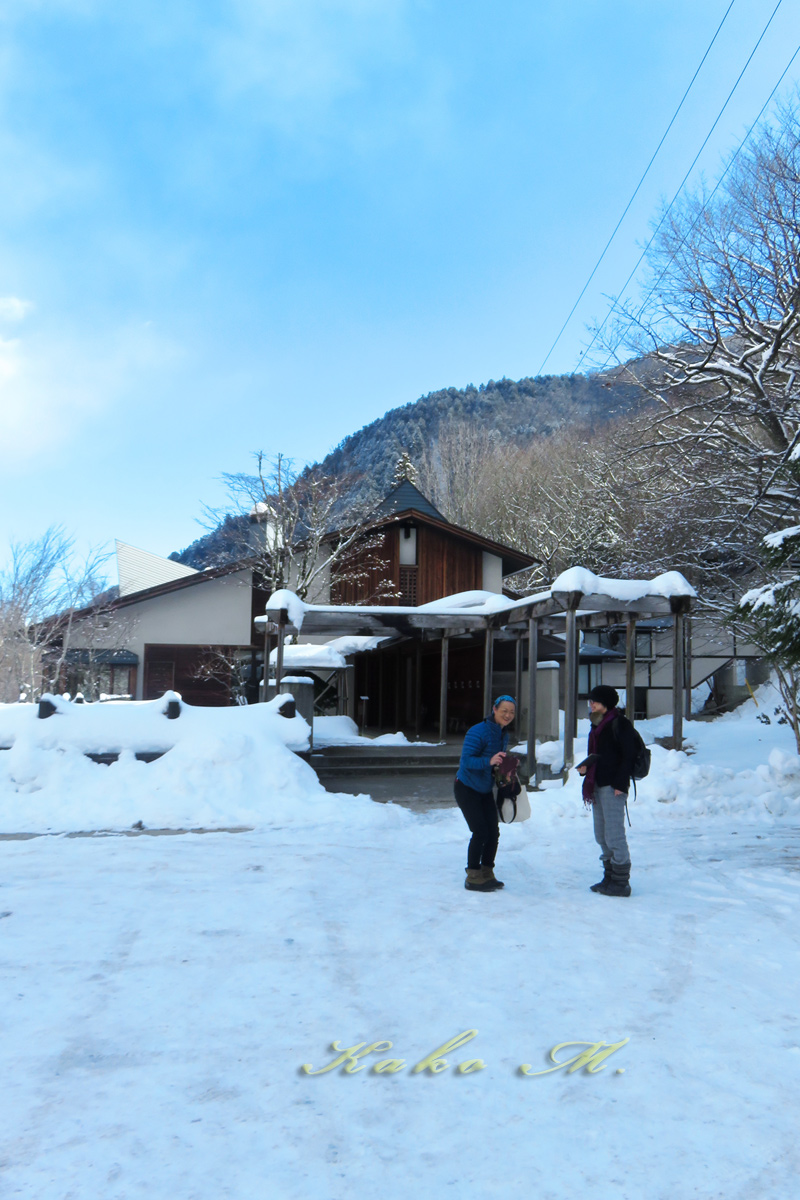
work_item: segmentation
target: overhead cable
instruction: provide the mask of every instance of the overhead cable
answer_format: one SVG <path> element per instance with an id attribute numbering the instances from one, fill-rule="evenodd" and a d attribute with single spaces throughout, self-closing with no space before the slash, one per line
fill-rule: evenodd
<path id="1" fill-rule="evenodd" d="M 731 1 L 680 101 L 645 169 L 591 272 L 542 363 L 537 374 L 541 373 L 570 321 L 603 260 L 632 204 L 647 176 L 664 142 L 680 112 L 701 70 L 736 0 Z"/>
<path id="2" fill-rule="evenodd" d="M 650 249 L 661 228 L 675 204 L 687 181 L 703 152 L 768 30 L 783 1 L 779 0 L 763 29 L 710 129 L 661 218 L 626 280 L 617 298 L 613 302 L 605 317 L 588 346 L 587 345 L 571 375 L 577 372 L 617 306 L 619 298 L 623 295 Z"/>
<path id="3" fill-rule="evenodd" d="M 667 262 L 644 299 L 631 323 L 637 323 L 649 301 L 657 290 L 677 252 L 681 250 L 716 194 L 754 130 L 757 126 L 794 62 L 800 53 L 800 44 L 794 52 L 755 119 L 752 123 L 726 165 L 712 191 L 703 203 L 694 219 L 673 253 L 669 255 Z M 583 353 L 579 362 L 572 374 L 576 373 L 585 357 L 617 304 L 615 299 L 602 325 L 598 328 L 595 337 Z M 600 369 L 601 373 L 607 369 L 615 355 L 613 351 Z"/>

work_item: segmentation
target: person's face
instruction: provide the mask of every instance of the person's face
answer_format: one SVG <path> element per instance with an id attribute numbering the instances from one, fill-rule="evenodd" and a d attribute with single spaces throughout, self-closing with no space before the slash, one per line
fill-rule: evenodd
<path id="1" fill-rule="evenodd" d="M 504 727 L 508 725 L 513 721 L 515 714 L 515 705 L 508 701 L 501 701 L 500 704 L 493 708 L 494 719 L 499 724 Z"/>
<path id="2" fill-rule="evenodd" d="M 605 714 L 608 710 L 603 704 L 595 700 L 590 700 L 589 703 L 590 712 L 593 714 L 599 713 L 600 714 Z"/>

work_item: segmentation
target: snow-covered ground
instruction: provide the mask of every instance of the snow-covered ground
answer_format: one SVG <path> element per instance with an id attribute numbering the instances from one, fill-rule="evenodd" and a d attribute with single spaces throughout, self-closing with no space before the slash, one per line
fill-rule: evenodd
<path id="1" fill-rule="evenodd" d="M 389 733 L 373 737 L 366 737 L 359 734 L 357 724 L 346 715 L 316 717 L 314 721 L 314 745 L 318 748 L 327 746 L 360 745 L 408 746 L 412 745 L 403 732 Z M 437 743 L 414 742 L 413 745 L 431 745 Z"/>
<path id="2" fill-rule="evenodd" d="M 0 951 L 3 991 L 1 1175 L 3 1194 L 30 1197 L 333 1200 L 355 1197 L 493 1197 L 786 1200 L 800 1169 L 795 1120 L 800 1102 L 800 838 L 797 760 L 786 728 L 756 720 L 772 711 L 763 689 L 754 703 L 717 722 L 688 725 L 693 756 L 654 751 L 653 771 L 631 806 L 632 898 L 598 897 L 587 888 L 599 875 L 590 819 L 580 802 L 577 781 L 533 795 L 533 819 L 502 830 L 497 869 L 507 888 L 485 896 L 462 889 L 467 830 L 457 809 L 421 815 L 360 797 L 327 795 L 288 750 L 263 713 L 232 757 L 223 757 L 230 737 L 196 729 L 153 764 L 128 762 L 86 766 L 102 779 L 116 824 L 150 805 L 148 825 L 195 824 L 213 794 L 217 824 L 253 824 L 252 831 L 161 836 L 45 837 L 0 841 Z M 28 741 L 29 790 L 17 790 L 0 752 L 2 817 L 23 807 L 29 830 L 37 809 L 54 805 L 58 767 Z M 553 1067 L 548 1052 L 564 1042 L 616 1044 L 601 1070 L 524 1075 Z M 66 764 L 59 828 L 92 828 L 74 758 L 56 747 L 49 753 Z M 343 1048 L 389 1042 L 355 1063 L 364 1070 L 310 1075 L 335 1059 L 334 1040 Z M 478 1034 L 450 1053 L 440 1073 L 412 1069 L 451 1038 L 474 1029 Z M 189 764 L 191 742 L 196 766 L 179 798 L 169 792 Z M 391 1058 L 407 1064 L 392 1074 L 370 1065 Z M 455 1068 L 469 1059 L 486 1065 L 464 1074 Z M 555 1053 L 563 1061 L 585 1049 L 581 1044 Z"/>

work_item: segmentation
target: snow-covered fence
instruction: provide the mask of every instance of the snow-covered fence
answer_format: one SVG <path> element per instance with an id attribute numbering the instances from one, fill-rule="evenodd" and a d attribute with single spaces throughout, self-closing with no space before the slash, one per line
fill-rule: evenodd
<path id="1" fill-rule="evenodd" d="M 126 752 L 139 761 L 148 763 L 162 757 L 180 741 L 198 732 L 198 726 L 208 727 L 209 733 L 221 735 L 262 730 L 274 725 L 273 717 L 279 716 L 293 723 L 292 735 L 280 737 L 282 741 L 299 749 L 307 749 L 309 728 L 298 715 L 293 694 L 282 694 L 266 705 L 249 708 L 200 708 L 187 705 L 177 692 L 167 692 L 158 700 L 137 703 L 125 701 L 96 704 L 78 704 L 58 695 L 44 695 L 37 704 L 0 705 L 0 750 L 12 750 L 19 738 L 34 738 L 38 751 L 76 749 L 94 762 L 106 765 L 116 762 Z M 33 731 L 40 722 L 48 722 L 41 735 Z M 183 717 L 180 728 L 173 724 Z"/>

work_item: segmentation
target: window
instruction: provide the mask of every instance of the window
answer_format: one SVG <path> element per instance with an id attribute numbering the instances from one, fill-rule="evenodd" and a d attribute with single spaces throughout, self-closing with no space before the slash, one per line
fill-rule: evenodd
<path id="1" fill-rule="evenodd" d="M 585 663 L 579 665 L 578 678 L 578 691 L 580 696 L 588 696 L 589 692 L 595 687 L 600 685 L 602 681 L 602 663 Z"/>
<path id="2" fill-rule="evenodd" d="M 636 631 L 635 638 L 635 658 L 649 660 L 653 658 L 653 634 L 649 631 Z"/>
<path id="3" fill-rule="evenodd" d="M 400 566 L 400 602 L 401 606 L 413 607 L 417 605 L 417 566 Z"/>

